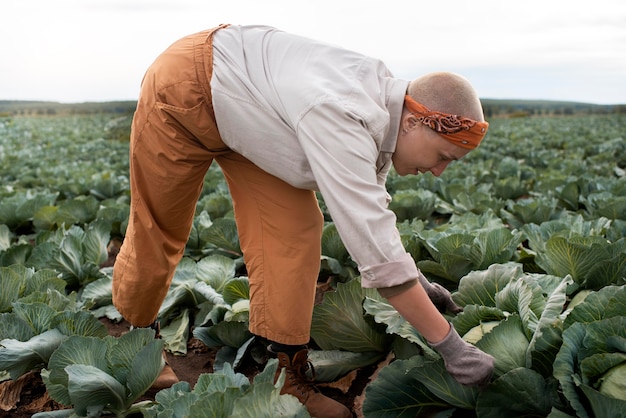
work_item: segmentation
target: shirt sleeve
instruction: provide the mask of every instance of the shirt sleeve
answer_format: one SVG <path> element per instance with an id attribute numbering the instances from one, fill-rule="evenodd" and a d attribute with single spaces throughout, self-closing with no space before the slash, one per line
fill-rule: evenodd
<path id="1" fill-rule="evenodd" d="M 319 104 L 311 108 L 298 124 L 297 137 L 309 163 L 321 194 L 346 248 L 359 267 L 363 287 L 374 288 L 383 288 L 401 285 L 418 277 L 417 269 L 414 261 L 404 248 L 396 224 L 396 216 L 388 207 L 388 194 L 384 184 L 378 177 L 376 163 L 379 153 L 378 145 L 385 133 L 372 128 L 372 124 L 359 115 L 346 109 L 338 99 Z"/>

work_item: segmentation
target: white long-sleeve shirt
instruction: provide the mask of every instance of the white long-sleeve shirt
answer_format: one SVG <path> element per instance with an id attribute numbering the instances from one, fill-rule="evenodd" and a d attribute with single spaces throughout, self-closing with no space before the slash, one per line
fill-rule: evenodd
<path id="1" fill-rule="evenodd" d="M 395 213 L 388 209 L 389 197 L 385 185 L 397 139 L 404 97 L 409 82 L 394 78 L 382 62 L 358 53 L 284 32 L 268 26 L 231 26 L 216 32 L 213 42 L 213 74 L 211 85 L 215 116 L 222 140 L 234 151 L 244 156 L 262 169 L 295 187 L 320 191 L 346 248 L 359 267 L 363 287 L 383 288 L 403 284 L 418 277 L 414 261 L 404 248 L 397 230 Z"/>

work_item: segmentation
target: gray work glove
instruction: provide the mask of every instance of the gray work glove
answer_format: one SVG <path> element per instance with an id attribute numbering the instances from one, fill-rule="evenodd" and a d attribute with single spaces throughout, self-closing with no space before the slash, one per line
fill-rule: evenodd
<path id="1" fill-rule="evenodd" d="M 418 272 L 419 282 L 425 290 L 430 299 L 438 310 L 442 313 L 448 312 L 453 314 L 457 314 L 463 311 L 463 308 L 457 305 L 452 299 L 450 292 L 438 283 L 430 283 L 427 279 L 419 270 Z"/>
<path id="2" fill-rule="evenodd" d="M 450 326 L 450 331 L 444 339 L 437 343 L 428 343 L 439 352 L 444 361 L 446 369 L 453 378 L 463 385 L 484 387 L 490 382 L 494 368 L 494 358 L 490 355 L 485 353 L 474 346 L 464 341 L 459 335 L 451 323 Z"/>

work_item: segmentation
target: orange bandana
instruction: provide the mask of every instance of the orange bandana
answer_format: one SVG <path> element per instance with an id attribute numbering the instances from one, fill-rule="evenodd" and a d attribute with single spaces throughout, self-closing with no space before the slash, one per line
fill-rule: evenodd
<path id="1" fill-rule="evenodd" d="M 485 135 L 489 125 L 487 122 L 479 122 L 468 118 L 436 111 L 432 111 L 425 106 L 417 102 L 408 95 L 405 95 L 405 105 L 411 113 L 415 115 L 419 121 L 438 133 L 445 139 L 453 143 L 458 146 L 468 149 L 473 149 L 477 147 Z"/>

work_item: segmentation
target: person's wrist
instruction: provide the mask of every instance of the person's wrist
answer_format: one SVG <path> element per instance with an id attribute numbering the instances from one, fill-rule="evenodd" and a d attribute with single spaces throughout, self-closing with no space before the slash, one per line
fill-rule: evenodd
<path id="1" fill-rule="evenodd" d="M 436 338 L 436 341 L 428 341 L 429 344 L 434 347 L 439 344 L 443 342 L 446 338 L 448 338 L 453 331 L 453 327 L 451 323 L 447 321 L 448 327 L 445 331 L 444 333 L 442 330 L 442 334 L 440 338 Z"/>
<path id="2" fill-rule="evenodd" d="M 400 285 L 390 287 L 382 288 L 377 288 L 377 290 L 383 298 L 388 299 L 399 294 L 403 293 L 417 284 L 417 279 L 413 279 L 409 281 Z"/>

